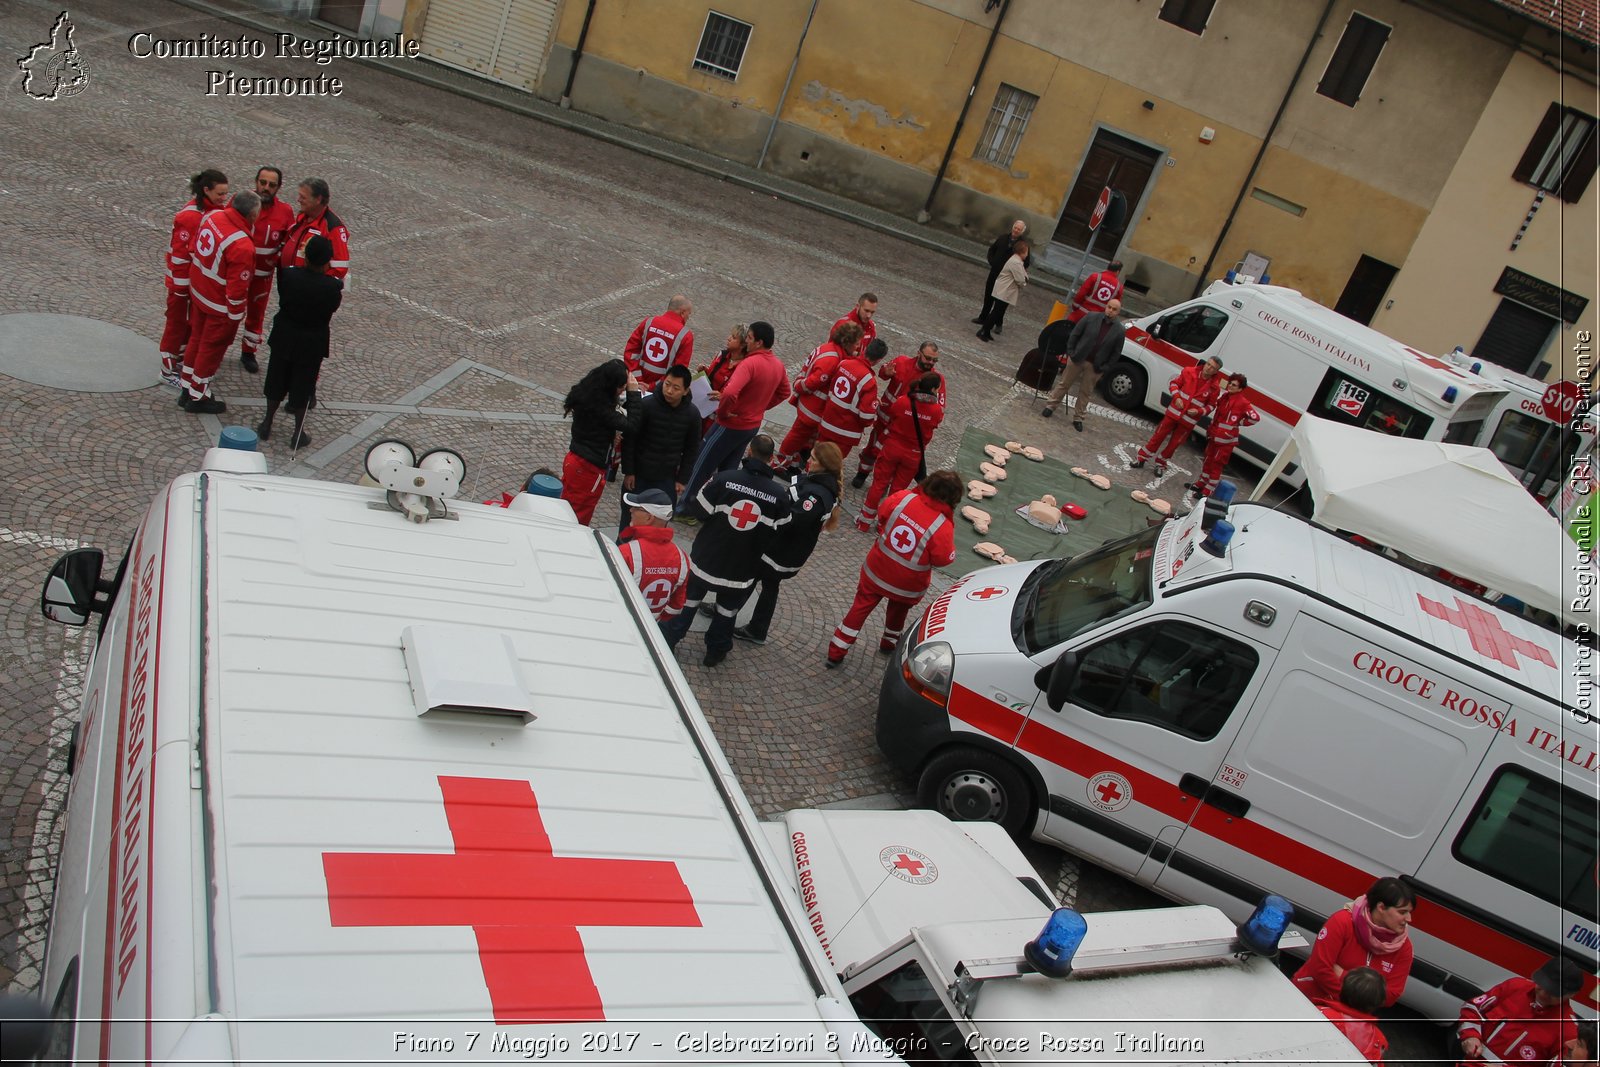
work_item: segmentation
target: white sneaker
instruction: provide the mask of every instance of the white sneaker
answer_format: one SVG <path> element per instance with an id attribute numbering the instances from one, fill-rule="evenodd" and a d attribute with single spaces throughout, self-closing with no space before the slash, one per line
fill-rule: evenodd
<path id="1" fill-rule="evenodd" d="M 161 380 L 164 384 L 175 387 L 181 387 L 181 377 L 180 372 L 163 368 L 160 373 Z"/>

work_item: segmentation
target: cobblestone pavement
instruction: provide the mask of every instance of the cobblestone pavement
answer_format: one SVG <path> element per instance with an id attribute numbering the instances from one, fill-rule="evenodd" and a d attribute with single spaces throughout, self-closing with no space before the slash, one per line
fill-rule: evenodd
<path id="1" fill-rule="evenodd" d="M 284 432 L 263 447 L 275 472 L 353 481 L 369 443 L 386 436 L 461 449 L 470 465 L 468 496 L 492 497 L 540 465 L 558 466 L 567 441 L 558 398 L 590 366 L 617 353 L 630 328 L 680 290 L 693 298 L 698 346 L 713 350 L 732 323 L 764 318 L 776 325 L 779 353 L 793 366 L 865 289 L 881 295 L 880 332 L 898 353 L 929 337 L 942 346 L 952 406 L 933 459 L 951 460 L 962 427 L 978 425 L 1111 475 L 1122 492 L 1139 486 L 1169 496 L 1199 465 L 1189 451 L 1161 484 L 1135 480 L 1122 466 L 1153 420 L 1106 410 L 1080 435 L 1064 417 L 1042 422 L 1035 398 L 1010 378 L 1050 307 L 1048 294 L 1026 293 L 996 344 L 977 343 L 970 325 L 985 277 L 979 265 L 761 192 L 355 63 L 333 65 L 347 87 L 340 98 L 269 100 L 205 97 L 204 67 L 226 65 L 246 76 L 304 74 L 319 68 L 269 60 L 193 61 L 132 58 L 125 43 L 137 29 L 185 38 L 240 30 L 180 5 L 83 0 L 70 11 L 91 83 L 79 96 L 49 103 L 27 99 L 12 64 L 0 90 L 0 214 L 8 220 L 0 274 L 0 313 L 69 313 L 121 325 L 155 342 L 162 325 L 161 257 L 187 174 L 215 165 L 246 189 L 259 163 L 283 165 L 289 189 L 305 175 L 325 176 L 351 233 L 352 270 L 304 451 L 290 453 Z M 76 713 L 89 637 L 42 621 L 35 606 L 43 577 L 58 552 L 83 542 L 119 555 L 148 501 L 162 483 L 193 466 L 222 423 L 177 411 L 170 388 L 98 394 L 55 391 L 0 375 L 0 467 L 7 483 L 0 518 L 0 730 L 0 831 L 5 835 L 0 897 L 0 984 L 36 984 L 61 802 L 64 740 Z M 824 643 L 850 601 L 867 539 L 846 527 L 824 541 L 801 579 L 789 583 L 768 645 L 740 646 L 720 669 L 701 668 L 697 636 L 682 645 L 683 666 L 759 813 L 827 803 L 897 804 L 913 786 L 886 766 L 871 737 L 881 658 L 873 654 L 876 619 L 842 671 L 823 671 Z M 1125 905 L 1147 899 L 1119 880 L 1039 848 L 1035 860 L 1089 907 Z M 0 41 L 13 56 L 47 36 L 59 5 L 17 0 L 0 8 Z M 255 423 L 261 385 L 230 355 L 216 383 L 233 423 Z"/>

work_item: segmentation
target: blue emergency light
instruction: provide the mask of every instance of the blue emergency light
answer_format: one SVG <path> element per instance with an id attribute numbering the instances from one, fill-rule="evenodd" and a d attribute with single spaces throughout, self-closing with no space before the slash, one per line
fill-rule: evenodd
<path id="1" fill-rule="evenodd" d="M 1212 527 L 1205 541 L 1201 543 L 1201 548 L 1212 555 L 1220 557 L 1225 555 L 1226 549 L 1235 533 L 1235 526 L 1226 520 L 1219 520 Z"/>
<path id="2" fill-rule="evenodd" d="M 1236 929 L 1241 947 L 1252 953 L 1271 959 L 1277 955 L 1279 942 L 1286 931 L 1294 915 L 1294 907 L 1284 898 L 1273 893 L 1263 898 L 1249 918 Z"/>
<path id="3" fill-rule="evenodd" d="M 1444 391 L 1442 398 L 1445 403 L 1452 403 L 1456 400 L 1458 393 L 1457 387 L 1453 385 L 1449 385 Z"/>
<path id="4" fill-rule="evenodd" d="M 1036 939 L 1025 944 L 1024 956 L 1040 973 L 1057 978 L 1067 977 L 1072 972 L 1072 959 L 1086 935 L 1087 923 L 1082 915 L 1070 908 L 1059 908 L 1054 910 Z"/>
<path id="5" fill-rule="evenodd" d="M 1225 505 L 1230 505 L 1235 499 L 1238 487 L 1235 483 L 1227 480 L 1221 480 L 1210 495 L 1211 499 Z"/>

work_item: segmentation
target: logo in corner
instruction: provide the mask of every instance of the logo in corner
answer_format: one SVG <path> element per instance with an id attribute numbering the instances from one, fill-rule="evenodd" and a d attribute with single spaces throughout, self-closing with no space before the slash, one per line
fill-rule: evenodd
<path id="1" fill-rule="evenodd" d="M 43 101 L 56 101 L 78 95 L 86 88 L 90 77 L 89 70 L 74 42 L 75 29 L 68 12 L 62 11 L 52 26 L 49 39 L 32 47 L 16 61 L 23 75 L 22 89 L 30 98 Z"/>

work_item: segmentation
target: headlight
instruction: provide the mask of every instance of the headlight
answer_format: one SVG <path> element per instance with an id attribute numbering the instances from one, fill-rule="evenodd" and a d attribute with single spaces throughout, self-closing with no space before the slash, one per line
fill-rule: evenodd
<path id="1" fill-rule="evenodd" d="M 950 645 L 944 642 L 924 642 L 909 653 L 902 669 L 904 678 L 910 687 L 924 697 L 942 706 L 947 705 L 953 673 L 953 652 Z"/>

